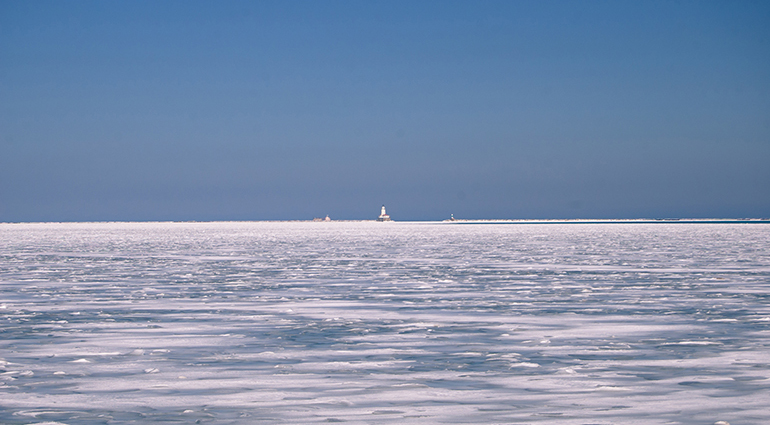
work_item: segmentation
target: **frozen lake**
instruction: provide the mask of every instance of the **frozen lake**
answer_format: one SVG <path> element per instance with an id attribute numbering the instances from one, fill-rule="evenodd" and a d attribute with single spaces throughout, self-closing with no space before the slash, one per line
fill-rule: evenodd
<path id="1" fill-rule="evenodd" d="M 374 423 L 712 424 L 722 420 L 734 424 L 770 424 L 770 224 L 541 224 L 487 225 L 432 223 L 243 223 L 140 223 L 0 224 L 0 424 L 216 423 L 221 424 L 349 422 Z"/>

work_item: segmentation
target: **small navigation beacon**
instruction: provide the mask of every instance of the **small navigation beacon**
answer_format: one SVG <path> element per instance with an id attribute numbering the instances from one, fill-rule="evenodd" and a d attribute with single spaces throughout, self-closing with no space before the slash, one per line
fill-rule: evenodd
<path id="1" fill-rule="evenodd" d="M 381 213 L 377 219 L 377 221 L 391 221 L 391 219 L 389 215 L 386 212 L 386 210 L 384 204 L 381 208 Z"/>

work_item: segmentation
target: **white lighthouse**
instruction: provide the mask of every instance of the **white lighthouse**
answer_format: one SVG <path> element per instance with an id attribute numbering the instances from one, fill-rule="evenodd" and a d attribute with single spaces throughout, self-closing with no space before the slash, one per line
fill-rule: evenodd
<path id="1" fill-rule="evenodd" d="M 377 219 L 377 221 L 391 221 L 390 217 L 386 212 L 386 211 L 384 204 L 381 208 L 381 213 Z"/>

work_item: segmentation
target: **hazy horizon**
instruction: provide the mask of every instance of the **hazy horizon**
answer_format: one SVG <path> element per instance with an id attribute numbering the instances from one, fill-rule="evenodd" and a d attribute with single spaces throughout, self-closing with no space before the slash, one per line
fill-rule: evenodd
<path id="1" fill-rule="evenodd" d="M 454 221 L 450 218 L 431 220 L 404 220 L 392 219 L 388 223 L 418 223 L 477 224 L 556 224 L 571 223 L 590 224 L 594 223 L 601 224 L 613 223 L 624 224 L 675 224 L 679 223 L 686 224 L 717 224 L 770 223 L 770 218 L 762 217 L 721 218 L 717 217 L 703 218 L 672 217 L 662 218 L 529 218 L 483 218 L 453 217 Z M 0 224 L 85 224 L 134 223 L 138 224 L 147 223 L 167 223 L 171 224 L 198 223 L 303 223 L 316 222 L 320 223 L 345 222 L 378 222 L 377 218 L 344 218 L 336 219 L 330 217 L 330 221 L 325 221 L 323 216 L 304 219 L 278 219 L 256 220 L 134 220 L 130 221 L 122 220 L 65 221 L 0 221 Z"/>

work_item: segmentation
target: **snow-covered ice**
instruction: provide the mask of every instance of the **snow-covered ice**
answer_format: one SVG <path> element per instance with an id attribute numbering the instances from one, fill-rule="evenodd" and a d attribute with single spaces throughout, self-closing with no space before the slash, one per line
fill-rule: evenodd
<path id="1" fill-rule="evenodd" d="M 770 224 L 485 224 L 349 222 L 309 223 L 96 223 L 0 224 L 0 424 L 225 423 L 229 424 L 346 422 L 357 423 L 526 423 L 568 424 L 653 423 L 770 424 Z"/>

